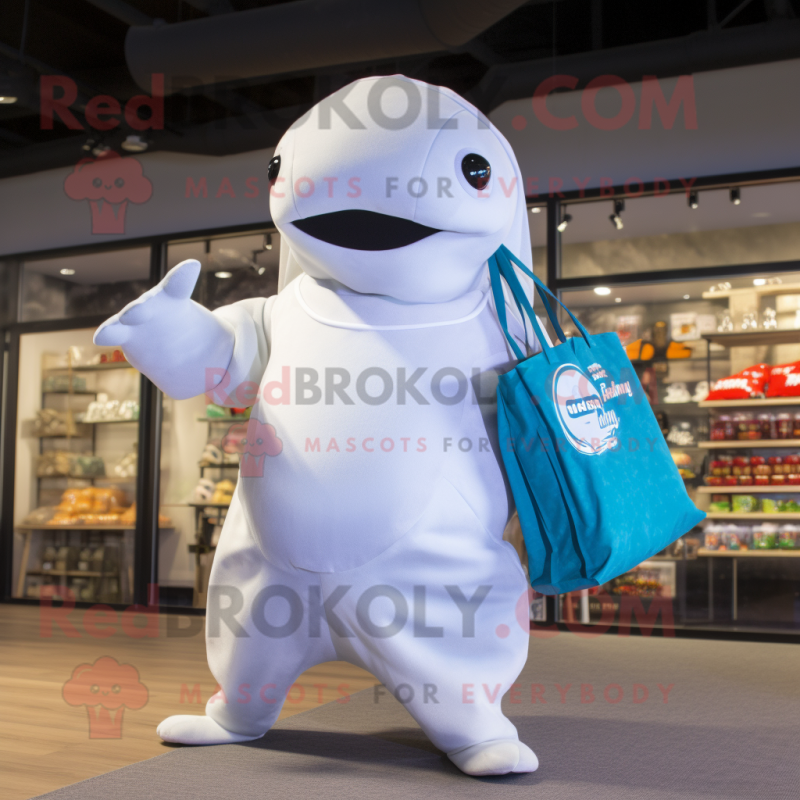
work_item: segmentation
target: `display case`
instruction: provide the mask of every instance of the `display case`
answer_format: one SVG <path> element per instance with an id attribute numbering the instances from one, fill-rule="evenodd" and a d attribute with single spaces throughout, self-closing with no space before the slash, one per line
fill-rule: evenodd
<path id="1" fill-rule="evenodd" d="M 139 413 L 139 373 L 128 364 L 120 350 L 104 350 L 85 343 L 89 332 L 79 331 L 72 336 L 32 333 L 21 339 L 22 371 L 27 379 L 20 388 L 17 479 L 16 484 L 16 534 L 19 540 L 15 596 L 33 598 L 45 595 L 88 602 L 120 603 L 131 602 L 133 577 L 132 547 L 135 524 L 136 463 Z M 66 337 L 78 342 L 60 351 L 50 350 L 56 339 L 62 346 Z"/>
<path id="2" fill-rule="evenodd" d="M 705 521 L 653 558 L 602 587 L 560 597 L 559 618 L 582 624 L 622 623 L 637 615 L 657 626 L 728 627 L 780 630 L 800 628 L 800 316 L 800 282 L 793 273 L 730 279 L 721 285 L 702 280 L 614 287 L 605 295 L 589 290 L 562 293 L 562 299 L 593 334 L 614 329 L 626 347 L 692 500 L 707 514 Z M 739 374 L 757 366 L 763 382 L 744 385 Z M 778 389 L 771 370 L 780 370 L 783 389 Z M 733 399 L 719 399 L 719 392 L 730 386 Z"/>

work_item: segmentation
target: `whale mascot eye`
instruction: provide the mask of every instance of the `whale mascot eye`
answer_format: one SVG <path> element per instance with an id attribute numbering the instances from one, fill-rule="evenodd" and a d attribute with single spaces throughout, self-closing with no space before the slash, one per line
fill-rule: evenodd
<path id="1" fill-rule="evenodd" d="M 488 160 L 482 156 L 474 153 L 470 153 L 463 157 L 461 167 L 464 176 L 468 183 L 474 188 L 478 190 L 482 190 L 488 185 L 491 174 L 491 166 Z"/>
<path id="2" fill-rule="evenodd" d="M 267 175 L 270 185 L 274 184 L 279 175 L 281 163 L 281 159 L 280 154 L 272 158 L 269 162 L 267 170 Z"/>

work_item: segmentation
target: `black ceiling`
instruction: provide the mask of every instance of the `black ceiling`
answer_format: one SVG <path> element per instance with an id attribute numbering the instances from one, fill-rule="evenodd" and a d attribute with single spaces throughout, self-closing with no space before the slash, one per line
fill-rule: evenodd
<path id="1" fill-rule="evenodd" d="M 510 98 L 530 96 L 542 78 L 556 72 L 578 76 L 582 80 L 610 72 L 632 80 L 651 73 L 661 77 L 693 71 L 800 56 L 800 0 L 531 0 L 462 47 L 429 54 L 347 65 L 187 90 L 165 98 L 165 130 L 145 132 L 151 149 L 222 154 L 273 146 L 285 129 L 302 111 L 336 88 L 364 75 L 400 73 L 454 89 L 488 111 Z M 143 92 L 127 70 L 124 41 L 130 24 L 152 24 L 156 18 L 170 24 L 279 4 L 281 0 L 111 0 L 5 0 L 0 6 L 0 76 L 11 74 L 26 82 L 31 92 L 14 105 L 0 105 L 0 177 L 71 164 L 86 154 L 81 148 L 90 136 L 115 149 L 132 130 L 124 124 L 108 134 L 71 130 L 58 119 L 51 130 L 42 128 L 36 91 L 39 75 L 64 74 L 76 82 L 80 93 L 72 109 L 85 126 L 82 110 L 93 95 L 111 95 L 122 103 Z"/>

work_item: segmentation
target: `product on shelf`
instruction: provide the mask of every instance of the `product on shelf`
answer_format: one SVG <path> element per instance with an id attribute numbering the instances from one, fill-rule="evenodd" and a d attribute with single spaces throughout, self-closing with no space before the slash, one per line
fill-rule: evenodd
<path id="1" fill-rule="evenodd" d="M 771 522 L 766 522 L 753 525 L 747 525 L 709 522 L 704 526 L 704 547 L 708 550 L 718 551 L 722 550 L 737 551 L 775 549 L 791 550 L 800 547 L 800 525 L 792 524 L 779 525 Z"/>
<path id="2" fill-rule="evenodd" d="M 708 380 L 702 380 L 696 384 L 694 393 L 691 398 L 692 401 L 699 402 L 706 400 L 710 390 Z"/>
<path id="3" fill-rule="evenodd" d="M 785 524 L 780 527 L 779 532 L 778 546 L 782 549 L 795 549 L 800 547 L 800 526 L 792 524 Z"/>
<path id="4" fill-rule="evenodd" d="M 202 467 L 224 465 L 236 465 L 240 462 L 238 452 L 229 452 L 222 449 L 216 444 L 209 442 L 205 448 L 198 463 Z"/>
<path id="5" fill-rule="evenodd" d="M 800 486 L 800 454 L 789 454 L 784 456 L 772 456 L 768 457 L 758 456 L 735 456 L 721 455 L 709 462 L 709 474 L 704 478 L 707 486 L 768 486 Z"/>
<path id="6" fill-rule="evenodd" d="M 124 478 L 132 478 L 136 476 L 137 472 L 137 459 L 138 459 L 136 451 L 133 451 L 123 456 L 121 460 L 114 466 L 112 471 L 115 477 Z"/>
<path id="7" fill-rule="evenodd" d="M 195 501 L 200 502 L 210 502 L 212 497 L 213 497 L 216 486 L 215 482 L 206 478 L 200 478 L 195 488 L 193 493 Z"/>
<path id="8" fill-rule="evenodd" d="M 673 424 L 666 436 L 667 441 L 680 447 L 687 447 L 695 444 L 695 439 L 691 429 L 690 422 L 683 421 L 678 423 Z"/>
<path id="9" fill-rule="evenodd" d="M 69 476 L 71 473 L 71 461 L 73 454 L 68 451 L 58 450 L 47 450 L 37 457 L 36 464 L 36 473 L 37 477 L 46 477 Z"/>
<path id="10" fill-rule="evenodd" d="M 691 401 L 691 396 L 685 382 L 675 382 L 667 385 L 667 391 L 664 399 L 664 403 L 672 404 L 673 403 L 686 403 Z"/>
<path id="11" fill-rule="evenodd" d="M 800 361 L 775 366 L 770 369 L 769 380 L 766 393 L 766 397 L 796 397 L 800 396 Z"/>
<path id="12" fill-rule="evenodd" d="M 769 374 L 770 366 L 764 363 L 760 363 L 746 369 L 734 375 L 719 380 L 713 383 L 706 399 L 710 401 L 735 400 L 747 399 L 764 396 L 766 382 Z"/>
<path id="13" fill-rule="evenodd" d="M 33 510 L 22 520 L 22 524 L 26 526 L 34 526 L 47 524 L 56 512 L 56 508 L 52 506 L 43 506 Z"/>
<path id="14" fill-rule="evenodd" d="M 711 501 L 709 507 L 709 512 L 714 513 L 731 513 L 731 503 L 729 495 L 712 495 Z"/>
<path id="15" fill-rule="evenodd" d="M 749 513 L 757 511 L 759 507 L 759 500 L 756 496 L 743 494 L 736 494 L 732 496 L 732 509 L 733 513 Z"/>
<path id="16" fill-rule="evenodd" d="M 86 392 L 86 381 L 84 377 L 73 375 L 70 382 L 69 375 L 53 375 L 42 378 L 42 393 L 49 393 Z"/>
<path id="17" fill-rule="evenodd" d="M 216 485 L 215 490 L 211 500 L 211 503 L 215 505 L 228 505 L 232 502 L 235 485 L 232 481 L 226 479 L 219 481 Z"/>
<path id="18" fill-rule="evenodd" d="M 79 489 L 67 489 L 62 495 L 61 502 L 55 509 L 55 513 L 47 524 L 51 526 L 65 526 L 83 524 L 108 524 L 112 525 L 120 523 L 120 518 L 127 504 L 125 492 L 115 487 L 88 487 Z"/>
<path id="19" fill-rule="evenodd" d="M 111 353 L 101 352 L 97 357 L 98 360 L 93 363 L 98 363 L 102 364 L 109 363 L 127 363 L 127 360 L 124 355 L 123 351 L 119 349 L 115 349 Z"/>
<path id="20" fill-rule="evenodd" d="M 753 545 L 754 549 L 773 549 L 777 548 L 779 530 L 779 526 L 773 523 L 763 523 L 753 527 L 752 531 L 753 537 Z"/>
<path id="21" fill-rule="evenodd" d="M 74 477 L 101 477 L 105 476 L 105 465 L 102 457 L 94 455 L 74 455 L 70 460 L 70 475 Z"/>
<path id="22" fill-rule="evenodd" d="M 655 350 L 652 344 L 641 339 L 638 339 L 625 346 L 626 354 L 631 361 L 640 360 L 645 361 L 654 358 Z"/>
<path id="23" fill-rule="evenodd" d="M 79 417 L 80 421 L 87 423 L 122 421 L 134 421 L 139 419 L 139 405 L 137 401 L 133 400 L 122 401 L 109 399 L 105 393 L 98 393 L 96 401 L 91 402 L 84 413 Z"/>
<path id="24" fill-rule="evenodd" d="M 691 357 L 692 353 L 692 349 L 680 342 L 675 341 L 671 341 L 666 350 L 666 357 L 669 359 L 682 359 Z"/>
<path id="25" fill-rule="evenodd" d="M 34 435 L 43 437 L 60 436 L 78 436 L 78 430 L 71 410 L 61 411 L 53 409 L 46 408 L 37 410 L 33 426 Z"/>
<path id="26" fill-rule="evenodd" d="M 136 503 L 133 503 L 129 508 L 124 511 L 120 517 L 120 524 L 125 525 L 135 525 L 136 519 Z M 158 517 L 158 524 L 160 528 L 169 528 L 173 527 L 173 522 L 169 517 L 159 512 Z"/>
<path id="27" fill-rule="evenodd" d="M 692 459 L 689 454 L 673 450 L 671 453 L 673 460 L 681 476 L 686 479 L 692 479 L 697 477 L 692 469 Z"/>

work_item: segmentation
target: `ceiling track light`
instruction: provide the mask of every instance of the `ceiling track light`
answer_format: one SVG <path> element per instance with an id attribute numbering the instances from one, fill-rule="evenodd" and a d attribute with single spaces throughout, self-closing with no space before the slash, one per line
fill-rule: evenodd
<path id="1" fill-rule="evenodd" d="M 568 225 L 572 220 L 572 216 L 565 211 L 560 222 L 557 226 L 557 230 L 561 233 L 565 231 Z"/>
<path id="2" fill-rule="evenodd" d="M 741 195 L 739 187 L 734 187 L 730 189 L 730 202 L 735 205 L 740 205 L 741 201 Z"/>
<path id="3" fill-rule="evenodd" d="M 688 198 L 688 206 L 692 209 L 697 209 L 699 204 L 698 195 L 698 191 L 690 191 Z"/>
<path id="4" fill-rule="evenodd" d="M 119 145 L 124 151 L 135 153 L 140 153 L 146 151 L 151 143 L 143 137 L 135 134 L 132 134 L 127 136 L 125 140 Z"/>
<path id="5" fill-rule="evenodd" d="M 272 237 L 272 233 L 268 233 L 264 235 L 263 249 L 267 250 L 271 250 L 273 246 Z"/>
<path id="6" fill-rule="evenodd" d="M 622 230 L 624 226 L 621 215 L 625 208 L 624 198 L 615 200 L 613 205 L 614 211 L 609 218 L 613 226 L 618 230 Z"/>

